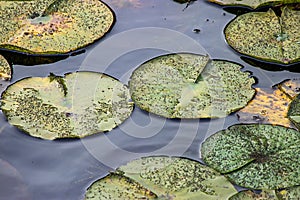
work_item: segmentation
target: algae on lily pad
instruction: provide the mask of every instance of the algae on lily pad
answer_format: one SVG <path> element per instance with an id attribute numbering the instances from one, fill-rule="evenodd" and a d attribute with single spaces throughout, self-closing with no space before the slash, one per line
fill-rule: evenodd
<path id="1" fill-rule="evenodd" d="M 243 187 L 255 189 L 276 189 L 294 186 L 300 184 L 300 167 L 299 169 L 300 161 L 299 157 L 300 153 L 300 135 L 298 131 L 280 126 L 252 124 L 254 125 L 236 125 L 221 131 L 211 136 L 202 144 L 201 151 L 202 158 L 206 164 L 223 174 L 232 182 Z"/>
<path id="2" fill-rule="evenodd" d="M 143 186 L 136 182 L 124 176 L 116 174 L 110 174 L 104 178 L 99 180 L 95 182 L 88 188 L 86 193 L 85 196 L 85 200 L 95 200 L 112 199 L 110 200 L 119 199 L 129 200 L 131 199 L 135 200 L 136 199 L 155 199 L 157 196 L 149 190 L 143 187 Z"/>
<path id="3" fill-rule="evenodd" d="M 270 5 L 270 6 L 287 4 L 296 3 L 300 3 L 300 0 L 209 0 L 209 2 L 211 2 L 226 6 L 243 6 L 250 7 L 254 9 L 255 9 L 262 6 L 266 6 Z"/>
<path id="4" fill-rule="evenodd" d="M 52 74 L 48 77 L 38 77 L 26 78 L 15 83 L 9 86 L 6 91 L 2 94 L 1 107 L 10 124 L 16 126 L 33 136 L 46 139 L 82 137 L 96 133 L 111 130 L 129 117 L 133 109 L 133 104 L 130 100 L 129 89 L 117 80 L 103 74 L 92 72 L 77 72 L 68 74 L 63 77 L 56 76 Z"/>
<path id="5" fill-rule="evenodd" d="M 294 98 L 294 99 L 290 105 L 288 112 L 288 116 L 290 120 L 294 123 L 297 128 L 300 129 L 300 93 L 298 96 Z"/>
<path id="6" fill-rule="evenodd" d="M 116 173 L 128 178 L 148 189 L 160 199 L 196 199 L 194 200 L 203 199 L 226 199 L 237 192 L 231 183 L 224 177 L 214 170 L 198 162 L 183 158 L 158 156 L 160 157 L 145 157 L 131 162 L 117 169 Z"/>
<path id="7" fill-rule="evenodd" d="M 99 0 L 83 0 L 79 1 L 75 0 L 21 0 L 17 1 L 3 0 L 0 3 L 0 14 L 1 18 L 0 25 L 0 48 L 3 48 L 33 54 L 58 54 L 70 52 L 92 43 L 103 36 L 110 30 L 114 22 L 114 15 L 111 9 Z"/>
<path id="8" fill-rule="evenodd" d="M 250 101 L 256 91 L 251 87 L 255 80 L 249 77 L 250 73 L 240 71 L 241 66 L 231 62 L 219 60 L 211 60 L 206 56 L 193 54 L 183 53 L 181 54 L 171 54 L 158 57 L 144 63 L 133 72 L 129 85 L 133 101 L 141 108 L 149 112 L 169 118 L 210 118 L 223 117 L 245 106 Z"/>
<path id="9" fill-rule="evenodd" d="M 225 36 L 228 43 L 232 48 L 239 52 L 248 56 L 272 62 L 275 62 L 287 64 L 298 62 L 300 59 L 300 33 L 299 29 L 300 11 L 292 10 L 287 7 L 283 7 L 281 17 L 278 17 L 272 9 L 266 12 L 253 12 L 242 15 L 239 16 L 229 23 L 225 29 Z"/>

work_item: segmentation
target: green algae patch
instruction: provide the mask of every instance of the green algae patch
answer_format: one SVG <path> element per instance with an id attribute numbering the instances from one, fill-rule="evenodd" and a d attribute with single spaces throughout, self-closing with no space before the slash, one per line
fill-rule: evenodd
<path id="1" fill-rule="evenodd" d="M 255 9 L 259 7 L 266 6 L 272 6 L 288 4 L 296 3 L 300 3 L 300 0 L 209 0 L 209 2 L 211 2 L 219 4 L 225 6 L 244 6 L 249 7 Z"/>
<path id="2" fill-rule="evenodd" d="M 2 94 L 1 107 L 10 124 L 15 126 L 35 137 L 39 137 L 45 139 L 68 138 L 81 138 L 99 132 L 109 131 L 120 124 L 129 117 L 133 109 L 133 104 L 130 100 L 129 89 L 117 80 L 103 74 L 92 72 L 77 72 L 65 75 L 64 77 L 56 76 L 52 74 L 48 77 L 38 77 L 26 78 L 15 83 L 9 86 L 6 91 Z"/>
<path id="3" fill-rule="evenodd" d="M 206 56 L 191 54 L 183 54 L 171 54 L 158 57 L 146 62 L 140 66 L 133 72 L 129 85 L 132 98 L 136 105 L 142 109 L 155 114 L 168 118 L 210 118 L 223 117 L 245 106 L 253 97 L 255 90 L 251 87 L 255 80 L 249 77 L 249 73 L 240 71 L 241 66 L 231 62 L 219 60 L 211 60 Z"/>
<path id="4" fill-rule="evenodd" d="M 207 165 L 224 174 L 232 182 L 243 187 L 255 189 L 274 189 L 285 188 L 295 186 L 300 184 L 300 178 L 298 175 L 300 172 L 299 164 L 300 164 L 299 156 L 300 150 L 300 135 L 298 131 L 279 126 L 254 124 L 252 125 L 236 125 L 221 131 L 211 136 L 202 144 L 201 151 L 202 158 Z"/>
<path id="5" fill-rule="evenodd" d="M 149 190 L 143 187 L 143 186 L 136 182 L 124 176 L 116 174 L 111 174 L 106 177 L 97 181 L 90 186 L 87 190 L 86 194 L 85 195 L 85 200 L 91 200 L 114 199 L 121 199 L 127 200 L 134 199 L 156 199 L 157 196 Z"/>
<path id="6" fill-rule="evenodd" d="M 79 1 L 75 0 L 31 0 L 27 1 L 0 1 L 0 13 L 1 17 L 0 26 L 0 48 L 12 50 L 32 54 L 58 54 L 67 53 L 83 47 L 94 42 L 103 36 L 110 30 L 114 22 L 114 15 L 110 8 L 100 1 L 96 0 L 83 0 Z"/>
<path id="7" fill-rule="evenodd" d="M 0 56 L 0 79 L 2 79 L 2 81 L 7 81 L 11 80 L 12 72 L 11 67 L 7 60 L 1 55 Z"/>
<path id="8" fill-rule="evenodd" d="M 234 20 L 229 23 L 225 29 L 225 36 L 228 43 L 232 48 L 239 52 L 248 56 L 267 61 L 285 64 L 289 64 L 297 62 L 300 60 L 300 40 L 299 42 L 300 34 L 298 24 L 300 20 L 300 11 L 292 10 L 287 7 L 284 7 L 281 15 L 279 18 L 271 8 L 268 12 L 253 12 L 238 16 Z"/>
<path id="9" fill-rule="evenodd" d="M 189 200 L 206 199 L 210 200 L 227 199 L 237 192 L 231 183 L 224 177 L 214 170 L 198 162 L 187 159 L 174 157 L 165 157 L 161 156 L 157 157 L 145 157 L 138 159 L 118 168 L 115 173 L 94 183 L 103 186 L 98 189 L 94 188 L 94 197 L 98 197 L 100 199 L 106 199 L 107 193 L 106 191 L 111 187 L 110 184 L 103 183 L 111 176 L 116 174 L 123 179 L 126 179 L 128 184 L 124 184 L 122 188 L 109 193 L 113 198 L 116 195 L 123 195 L 120 197 L 127 197 L 127 195 L 130 190 L 126 189 L 131 185 L 138 185 L 134 187 L 139 189 L 139 194 L 145 195 L 145 197 L 139 199 L 147 199 L 146 195 L 152 195 L 149 197 L 156 199 L 191 199 Z M 137 196 L 130 196 L 122 199 L 138 199 Z M 87 191 L 86 197 L 89 197 L 91 192 Z M 88 199 L 97 199 L 97 198 L 85 198 Z"/>
<path id="10" fill-rule="evenodd" d="M 300 95 L 297 95 L 293 100 L 290 105 L 289 108 L 288 113 L 288 117 L 299 130 L 300 128 Z"/>

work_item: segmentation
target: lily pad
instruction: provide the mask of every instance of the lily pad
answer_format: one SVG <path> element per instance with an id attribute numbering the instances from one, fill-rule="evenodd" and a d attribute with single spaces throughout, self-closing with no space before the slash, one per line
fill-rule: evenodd
<path id="1" fill-rule="evenodd" d="M 277 195 L 280 200 L 292 200 L 299 199 L 300 195 L 300 186 L 296 186 L 296 187 L 287 188 L 276 192 Z"/>
<path id="2" fill-rule="evenodd" d="M 252 125 L 236 125 L 221 131 L 209 137 L 202 145 L 201 152 L 204 162 L 221 173 L 225 174 L 226 177 L 234 183 L 243 187 L 255 189 L 276 189 L 294 186 L 300 184 L 300 178 L 298 175 L 300 171 L 299 167 L 300 163 L 299 155 L 300 151 L 300 135 L 298 131 L 279 126 L 254 124 Z"/>
<path id="3" fill-rule="evenodd" d="M 237 51 L 248 56 L 272 62 L 276 62 L 286 64 L 294 63 L 300 61 L 300 32 L 298 31 L 300 18 L 300 11 L 292 10 L 285 6 L 282 11 L 281 17 L 278 17 L 272 9 L 267 12 L 253 12 L 242 15 L 239 16 L 229 23 L 225 29 L 225 34 L 228 44 Z"/>
<path id="4" fill-rule="evenodd" d="M 275 190 L 262 191 L 258 192 L 254 192 L 250 190 L 246 190 L 248 191 L 242 191 L 229 198 L 229 200 L 280 200 L 277 197 Z"/>
<path id="5" fill-rule="evenodd" d="M 85 200 L 89 200 L 118 199 L 122 199 L 126 200 L 133 199 L 155 199 L 157 196 L 147 189 L 138 183 L 124 176 L 115 174 L 111 174 L 106 177 L 97 181 L 90 186 L 87 191 L 85 195 Z"/>
<path id="6" fill-rule="evenodd" d="M 294 99 L 290 105 L 288 112 L 288 116 L 290 120 L 294 123 L 297 128 L 300 129 L 300 95 L 299 95 L 295 98 Z"/>
<path id="7" fill-rule="evenodd" d="M 129 85 L 133 101 L 142 109 L 155 114 L 168 118 L 211 118 L 222 117 L 243 107 L 250 101 L 256 91 L 251 87 L 255 80 L 249 77 L 249 73 L 240 71 L 241 66 L 231 62 L 219 60 L 211 60 L 206 56 L 191 54 L 170 54 L 155 58 L 143 64 L 133 72 Z"/>
<path id="8" fill-rule="evenodd" d="M 294 79 L 290 80 L 287 80 L 275 86 L 271 89 L 267 88 L 256 88 L 256 93 L 255 97 L 251 100 L 247 106 L 237 112 L 238 117 L 240 122 L 245 123 L 255 123 L 266 124 L 281 125 L 286 127 L 295 128 L 295 127 L 288 117 L 288 111 L 291 103 L 295 96 L 300 93 L 300 79 Z"/>
<path id="9" fill-rule="evenodd" d="M 68 74 L 63 77 L 56 76 L 52 74 L 48 77 L 38 77 L 26 78 L 10 85 L 2 95 L 2 103 L 1 107 L 9 122 L 33 136 L 47 139 L 81 137 L 104 131 L 110 131 L 129 117 L 133 109 L 133 103 L 129 101 L 130 97 L 128 88 L 118 81 L 106 75 L 93 72 L 78 72 Z"/>
<path id="10" fill-rule="evenodd" d="M 246 6 L 255 9 L 262 6 L 268 6 L 268 5 L 272 6 L 286 4 L 296 3 L 300 3 L 300 0 L 208 0 L 211 2 L 226 6 Z"/>
<path id="11" fill-rule="evenodd" d="M 0 44 L 1 48 L 34 54 L 58 54 L 70 52 L 83 47 L 91 43 L 105 35 L 110 29 L 114 22 L 114 15 L 111 9 L 99 0 L 83 0 L 79 1 L 73 0 L 24 0 L 16 1 L 4 0 L 0 2 L 1 23 L 0 21 L 0 35 L 1 33 Z"/>
<path id="12" fill-rule="evenodd" d="M 131 179 L 139 183 L 157 195 L 159 199 L 225 199 L 237 192 L 231 183 L 217 172 L 214 170 L 197 162 L 188 159 L 172 157 L 145 157 L 131 162 L 124 166 L 119 167 L 116 172 Z"/>
<path id="13" fill-rule="evenodd" d="M 7 81 L 11 80 L 11 74 L 12 74 L 10 65 L 9 64 L 5 58 L 1 55 L 0 56 L 0 79 L 5 80 L 3 81 Z"/>

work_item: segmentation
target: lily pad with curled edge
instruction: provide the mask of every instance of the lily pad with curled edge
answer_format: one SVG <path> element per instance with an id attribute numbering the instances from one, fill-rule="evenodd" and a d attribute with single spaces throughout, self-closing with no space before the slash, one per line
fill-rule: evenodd
<path id="1" fill-rule="evenodd" d="M 299 167 L 300 163 L 299 155 L 300 151 L 300 135 L 298 131 L 279 126 L 254 124 L 252 125 L 236 125 L 221 131 L 211 136 L 202 144 L 201 151 L 202 158 L 206 164 L 223 174 L 232 182 L 243 187 L 255 189 L 276 189 L 294 186 L 300 184 L 300 179 L 299 175 L 300 171 Z"/>
<path id="2" fill-rule="evenodd" d="M 18 1 L 2 0 L 0 3 L 0 12 L 1 16 L 0 27 L 0 48 L 18 51 L 33 54 L 58 54 L 67 53 L 83 47 L 92 43 L 106 34 L 110 29 L 114 22 L 114 15 L 111 9 L 99 0 L 83 0 L 79 1 L 73 0 L 22 0 Z"/>
<path id="3" fill-rule="evenodd" d="M 288 116 L 289 118 L 299 130 L 300 128 L 300 93 L 299 95 L 295 97 L 293 101 L 291 102 L 288 112 Z"/>
<path id="4" fill-rule="evenodd" d="M 77 72 L 68 74 L 63 77 L 56 76 L 52 74 L 48 77 L 38 77 L 26 78 L 15 83 L 9 86 L 6 91 L 2 94 L 1 107 L 10 124 L 16 126 L 33 136 L 46 139 L 82 137 L 96 133 L 111 130 L 129 117 L 133 109 L 133 103 L 131 102 L 128 88 L 116 79 L 103 74 L 92 72 Z"/>
<path id="5" fill-rule="evenodd" d="M 85 196 L 85 200 L 89 200 L 118 199 L 122 199 L 126 200 L 135 199 L 156 199 L 157 196 L 149 190 L 145 188 L 140 184 L 124 176 L 116 174 L 110 174 L 104 178 L 99 180 L 95 182 L 88 188 L 86 193 Z"/>
<path id="6" fill-rule="evenodd" d="M 254 98 L 249 102 L 247 106 L 238 111 L 236 115 L 238 116 L 240 122 L 245 123 L 255 123 L 266 124 L 281 125 L 286 127 L 295 128 L 295 127 L 291 121 L 288 117 L 288 111 L 291 103 L 295 96 L 300 93 L 300 79 L 294 79 L 290 80 L 286 80 L 276 85 L 272 88 L 256 88 L 256 94 Z"/>
<path id="7" fill-rule="evenodd" d="M 249 73 L 240 71 L 241 66 L 231 62 L 219 60 L 211 60 L 206 56 L 184 53 L 180 54 L 171 54 L 158 57 L 144 63 L 133 72 L 129 85 L 133 101 L 142 109 L 155 114 L 168 118 L 211 118 L 222 117 L 243 107 L 250 101 L 256 91 L 251 87 L 255 80 L 249 77 Z"/>
<path id="8" fill-rule="evenodd" d="M 228 43 L 232 48 L 241 53 L 251 57 L 272 62 L 276 62 L 286 64 L 294 63 L 300 61 L 300 41 L 299 43 L 300 33 L 298 24 L 300 20 L 300 11 L 292 10 L 285 6 L 282 11 L 281 17 L 278 17 L 272 9 L 267 12 L 253 12 L 242 15 L 239 16 L 229 23 L 225 29 L 225 36 Z"/>
<path id="9" fill-rule="evenodd" d="M 296 3 L 300 3 L 300 0 L 209 0 L 209 2 L 211 2 L 226 6 L 243 6 L 250 7 L 254 9 L 259 8 L 257 7 L 272 5 L 270 6 L 278 5 Z"/>
<path id="10" fill-rule="evenodd" d="M 166 157 L 161 156 L 157 157 L 145 157 L 131 162 L 118 168 L 116 173 L 121 174 L 139 183 L 157 195 L 161 199 L 196 199 L 226 199 L 237 192 L 231 183 L 217 172 L 209 167 L 205 166 L 198 162 L 187 159 L 174 157 Z"/>
<path id="11" fill-rule="evenodd" d="M 0 56 L 0 79 L 5 80 L 3 81 L 7 81 L 11 80 L 11 74 L 12 74 L 10 65 L 5 58 L 1 55 Z"/>

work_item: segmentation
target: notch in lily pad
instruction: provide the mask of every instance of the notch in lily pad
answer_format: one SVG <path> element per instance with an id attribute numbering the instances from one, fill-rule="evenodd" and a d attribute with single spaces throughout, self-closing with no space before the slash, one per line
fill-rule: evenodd
<path id="1" fill-rule="evenodd" d="M 242 66 L 231 62 L 220 60 L 210 60 L 207 56 L 185 53 L 179 54 L 172 54 L 160 56 L 150 60 L 141 65 L 133 73 L 129 85 L 133 101 L 142 109 L 155 114 L 168 118 L 212 118 L 223 117 L 245 106 L 252 98 L 256 91 L 251 87 L 255 82 L 254 78 L 250 77 L 250 73 L 241 71 Z"/>
<path id="2" fill-rule="evenodd" d="M 238 16 L 234 20 L 229 23 L 225 29 L 225 36 L 228 43 L 232 48 L 244 55 L 254 58 L 270 62 L 273 62 L 281 64 L 292 64 L 300 61 L 300 45 L 299 41 L 300 35 L 299 29 L 300 11 L 291 9 L 283 6 L 281 16 L 277 16 L 275 12 L 271 9 L 266 12 L 253 12 Z"/>
<path id="3" fill-rule="evenodd" d="M 300 178 L 298 175 L 300 172 L 299 164 L 300 165 L 299 155 L 300 151 L 300 135 L 298 131 L 280 126 L 253 124 L 251 125 L 236 125 L 224 130 L 220 131 L 206 139 L 201 148 L 201 152 L 202 158 L 207 165 L 223 174 L 232 182 L 240 186 L 253 189 L 260 189 L 265 190 L 285 188 L 295 186 L 300 184 Z"/>
<path id="4" fill-rule="evenodd" d="M 96 133 L 109 131 L 119 125 L 130 116 L 133 109 L 133 104 L 130 100 L 129 91 L 127 87 L 117 80 L 104 74 L 92 72 L 76 72 L 60 76 L 56 76 L 52 74 L 48 77 L 33 77 L 23 79 L 9 86 L 6 91 L 2 94 L 1 108 L 10 123 L 33 136 L 45 139 L 68 138 L 81 138 Z"/>
<path id="5" fill-rule="evenodd" d="M 110 30 L 114 23 L 115 19 L 113 11 L 105 4 L 98 0 L 83 0 L 79 1 L 67 0 L 40 0 L 26 1 L 28 0 L 14 1 L 5 0 L 0 2 L 0 10 L 2 19 L 0 23 L 0 31 L 1 35 L 0 42 L 0 48 L 31 54 L 64 54 L 86 46 L 101 38 Z"/>
<path id="6" fill-rule="evenodd" d="M 118 168 L 117 171 L 104 178 L 97 181 L 87 190 L 85 199 L 105 199 L 105 197 L 109 196 L 113 199 L 138 199 L 137 196 L 141 199 L 208 199 L 213 200 L 222 199 L 226 199 L 237 192 L 231 183 L 224 177 L 214 170 L 196 161 L 183 158 L 158 156 L 156 157 L 146 157 L 138 159 Z M 111 177 L 117 177 L 117 179 Z"/>

